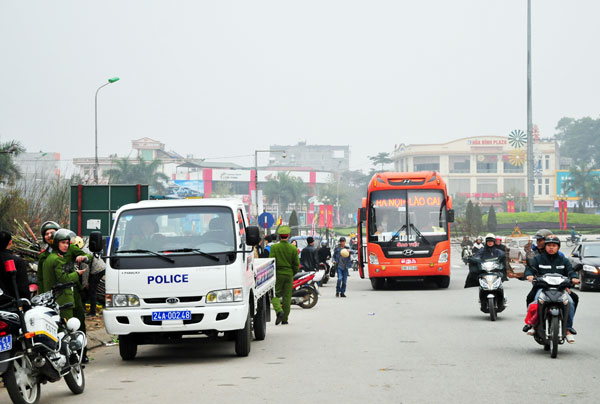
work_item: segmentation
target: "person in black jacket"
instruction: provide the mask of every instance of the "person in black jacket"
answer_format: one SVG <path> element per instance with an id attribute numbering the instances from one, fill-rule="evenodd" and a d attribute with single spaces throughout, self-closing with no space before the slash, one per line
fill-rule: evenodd
<path id="1" fill-rule="evenodd" d="M 314 238 L 310 236 L 307 239 L 307 245 L 301 252 L 300 259 L 300 263 L 302 267 L 302 270 L 307 271 L 316 271 L 318 266 L 318 259 L 317 250 L 314 245 Z"/>
<path id="2" fill-rule="evenodd" d="M 479 286 L 478 276 L 479 270 L 479 263 L 491 259 L 497 259 L 502 268 L 500 271 L 503 276 L 503 280 L 507 279 L 505 254 L 500 249 L 496 248 L 495 239 L 493 234 L 490 233 L 486 235 L 484 247 L 480 249 L 475 255 L 469 258 L 469 271 L 464 288 Z"/>
<path id="3" fill-rule="evenodd" d="M 14 261 L 16 269 L 16 279 L 19 297 L 28 299 L 30 298 L 29 285 L 29 281 L 27 271 L 27 263 L 21 258 L 11 253 L 10 249 L 13 243 L 11 233 L 4 231 L 0 231 L 0 287 L 6 295 L 16 298 L 16 295 L 11 277 L 12 275 L 5 270 L 5 262 L 10 260 Z"/>
<path id="4" fill-rule="evenodd" d="M 529 261 L 524 274 L 528 281 L 533 282 L 535 276 L 551 273 L 557 273 L 569 277 L 574 285 L 579 283 L 578 275 L 567 258 L 559 254 L 560 244 L 560 239 L 554 235 L 550 235 L 545 238 L 545 251 Z M 573 335 L 578 334 L 573 327 L 575 310 L 575 306 L 572 298 L 570 289 L 565 289 L 568 293 L 569 305 L 569 314 L 567 322 L 567 342 L 573 343 L 574 339 Z M 542 289 L 538 289 L 533 300 L 536 301 Z M 531 327 L 526 325 L 523 330 L 527 332 Z"/>

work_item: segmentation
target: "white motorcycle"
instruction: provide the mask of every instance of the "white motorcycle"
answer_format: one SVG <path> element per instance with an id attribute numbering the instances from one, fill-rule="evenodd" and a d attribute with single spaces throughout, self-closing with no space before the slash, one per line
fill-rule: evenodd
<path id="1" fill-rule="evenodd" d="M 73 282 L 57 286 L 50 291 L 34 297 L 31 302 L 26 299 L 14 299 L 3 294 L 0 288 L 0 298 L 10 301 L 0 307 L 0 373 L 3 378 L 4 384 L 13 403 L 26 404 L 34 404 L 40 400 L 40 383 L 55 382 L 64 377 L 69 388 L 75 395 L 84 392 L 85 380 L 81 362 L 87 342 L 85 333 L 78 331 L 81 324 L 77 318 L 72 318 L 65 322 L 59 314 L 61 308 L 66 310 L 72 303 L 59 307 L 56 301 L 56 293 L 74 286 Z M 17 291 L 15 278 L 13 275 L 13 284 Z"/>

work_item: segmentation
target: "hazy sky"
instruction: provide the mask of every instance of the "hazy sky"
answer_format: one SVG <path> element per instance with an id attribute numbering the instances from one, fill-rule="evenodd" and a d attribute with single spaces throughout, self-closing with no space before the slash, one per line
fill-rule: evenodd
<path id="1" fill-rule="evenodd" d="M 267 149 L 271 143 L 350 144 L 352 169 L 368 169 L 367 155 L 390 150 L 398 143 L 439 143 L 462 137 L 484 135 L 506 135 L 515 128 L 526 130 L 526 0 L 405 0 L 205 1 L 0 1 L 0 141 L 19 139 L 29 151 L 60 151 L 64 159 L 94 155 L 94 93 L 112 75 L 122 79 L 102 89 L 99 95 L 99 155 L 128 155 L 132 139 L 146 136 L 163 142 L 169 150 L 208 159 L 222 157 L 239 164 L 252 164 L 254 149 Z M 598 53 L 600 0 L 533 0 L 533 118 L 543 137 L 554 135 L 554 128 L 561 117 L 599 116 L 600 84 L 600 57 Z"/>

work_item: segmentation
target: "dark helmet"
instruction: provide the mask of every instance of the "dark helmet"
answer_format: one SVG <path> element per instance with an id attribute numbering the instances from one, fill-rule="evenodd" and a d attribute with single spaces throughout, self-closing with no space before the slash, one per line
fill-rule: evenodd
<path id="1" fill-rule="evenodd" d="M 59 229 L 54 233 L 52 241 L 52 246 L 54 249 L 58 249 L 59 243 L 59 242 L 64 240 L 68 240 L 70 241 L 72 237 L 72 231 L 68 229 Z"/>
<path id="2" fill-rule="evenodd" d="M 47 221 L 43 223 L 41 227 L 41 235 L 43 239 L 44 237 L 44 236 L 47 230 L 52 229 L 56 230 L 60 229 L 60 225 L 57 223 L 53 221 Z"/>
<path id="3" fill-rule="evenodd" d="M 549 236 L 553 234 L 552 233 L 550 230 L 546 229 L 541 229 L 535 234 L 534 238 L 537 240 L 542 239 L 544 239 Z"/>
<path id="4" fill-rule="evenodd" d="M 558 236 L 554 235 L 550 235 L 546 237 L 545 238 L 545 243 L 546 245 L 551 244 L 557 244 L 559 247 L 560 249 L 561 242 Z"/>

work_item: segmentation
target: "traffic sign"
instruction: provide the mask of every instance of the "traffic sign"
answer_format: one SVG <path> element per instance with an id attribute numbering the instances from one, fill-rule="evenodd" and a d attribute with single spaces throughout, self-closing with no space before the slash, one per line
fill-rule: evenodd
<path id="1" fill-rule="evenodd" d="M 271 214 L 267 212 L 263 212 L 258 218 L 258 223 L 259 227 L 264 228 L 271 228 L 273 225 L 275 220 L 272 214 Z"/>

